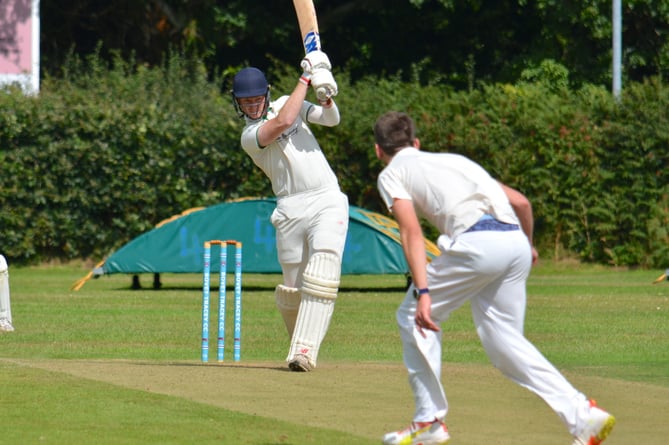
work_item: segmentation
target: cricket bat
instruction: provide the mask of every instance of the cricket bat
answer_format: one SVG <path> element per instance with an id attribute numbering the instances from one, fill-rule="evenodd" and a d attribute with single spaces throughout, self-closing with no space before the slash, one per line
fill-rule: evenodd
<path id="1" fill-rule="evenodd" d="M 316 12 L 313 0 L 293 0 L 294 7 L 296 12 L 303 43 L 305 54 L 315 50 L 320 50 L 321 46 Z"/>

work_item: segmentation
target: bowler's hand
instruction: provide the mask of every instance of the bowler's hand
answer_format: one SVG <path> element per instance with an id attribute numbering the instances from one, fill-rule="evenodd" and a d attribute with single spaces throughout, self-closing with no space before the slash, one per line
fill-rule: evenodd
<path id="1" fill-rule="evenodd" d="M 420 333 L 425 339 L 426 335 L 423 329 L 425 329 L 437 332 L 441 329 L 431 320 L 431 296 L 428 294 L 421 295 L 416 308 L 415 320 L 417 328 Z"/>

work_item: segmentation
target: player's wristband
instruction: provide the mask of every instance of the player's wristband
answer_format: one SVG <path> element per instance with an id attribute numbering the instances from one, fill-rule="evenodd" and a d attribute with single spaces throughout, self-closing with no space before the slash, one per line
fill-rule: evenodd
<path id="1" fill-rule="evenodd" d="M 413 293 L 415 295 L 413 295 L 416 300 L 419 300 L 422 295 L 430 293 L 428 288 L 423 288 L 417 289 L 419 288 L 414 288 Z"/>
<path id="2" fill-rule="evenodd" d="M 301 75 L 301 76 L 299 80 L 302 83 L 308 86 L 310 85 L 311 81 L 311 76 L 309 73 L 305 72 Z"/>

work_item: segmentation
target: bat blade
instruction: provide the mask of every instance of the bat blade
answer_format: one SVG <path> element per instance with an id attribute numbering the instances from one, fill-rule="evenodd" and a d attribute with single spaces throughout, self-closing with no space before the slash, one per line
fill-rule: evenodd
<path id="1" fill-rule="evenodd" d="M 308 53 L 312 51 L 321 49 L 321 45 L 317 19 L 315 7 L 312 0 L 293 0 L 305 52 Z"/>

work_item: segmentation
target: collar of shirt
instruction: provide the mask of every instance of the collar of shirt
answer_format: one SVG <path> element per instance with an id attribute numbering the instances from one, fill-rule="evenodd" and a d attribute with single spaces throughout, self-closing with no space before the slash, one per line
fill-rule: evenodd
<path id="1" fill-rule="evenodd" d="M 400 149 L 393 155 L 392 159 L 408 156 L 414 155 L 418 153 L 419 149 L 415 147 L 411 146 L 407 146 L 405 147 Z"/>

